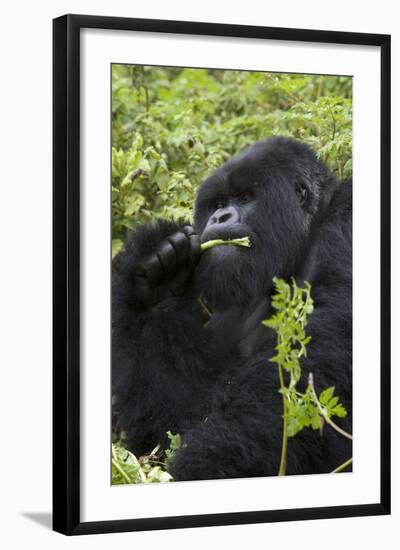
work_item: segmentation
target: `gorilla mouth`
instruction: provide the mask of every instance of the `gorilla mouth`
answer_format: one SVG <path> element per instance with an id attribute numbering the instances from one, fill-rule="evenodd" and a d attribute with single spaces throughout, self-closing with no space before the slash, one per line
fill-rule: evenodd
<path id="1" fill-rule="evenodd" d="M 202 234 L 200 239 L 201 243 L 211 240 L 218 239 L 228 240 L 246 237 L 249 236 L 251 241 L 251 236 L 249 233 L 248 229 L 244 227 L 236 226 L 234 231 L 222 231 L 217 229 L 209 228 L 205 230 Z M 233 248 L 239 248 L 238 246 Z"/>

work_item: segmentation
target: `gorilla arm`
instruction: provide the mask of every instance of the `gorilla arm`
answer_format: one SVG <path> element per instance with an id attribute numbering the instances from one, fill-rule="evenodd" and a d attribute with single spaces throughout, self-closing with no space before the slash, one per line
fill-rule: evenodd
<path id="1" fill-rule="evenodd" d="M 193 422 L 196 417 L 198 406 L 212 381 L 212 355 L 209 343 L 202 336 L 202 316 L 195 296 L 191 295 L 190 278 L 200 252 L 200 241 L 191 229 L 183 223 L 161 221 L 153 225 L 142 226 L 130 236 L 115 263 L 113 277 L 113 322 L 112 339 L 113 391 L 116 398 L 115 410 L 118 416 L 119 429 L 126 433 L 128 447 L 139 455 L 151 451 L 154 446 L 165 441 L 167 430 L 178 431 L 183 429 L 183 422 Z"/>

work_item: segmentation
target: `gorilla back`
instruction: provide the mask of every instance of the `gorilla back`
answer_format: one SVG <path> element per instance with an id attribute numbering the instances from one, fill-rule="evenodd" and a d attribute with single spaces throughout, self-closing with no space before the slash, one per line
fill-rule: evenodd
<path id="1" fill-rule="evenodd" d="M 251 146 L 229 161 L 203 182 L 197 193 L 193 229 L 184 221 L 161 221 L 140 227 L 130 234 L 115 262 L 113 277 L 113 333 L 112 356 L 113 385 L 119 428 L 126 433 L 128 447 L 138 455 L 150 452 L 155 445 L 166 446 L 166 431 L 180 432 L 184 444 L 171 461 L 171 473 L 177 480 L 224 478 L 277 475 L 279 464 L 282 430 L 282 402 L 277 371 L 268 360 L 274 355 L 275 335 L 260 322 L 271 315 L 270 301 L 273 277 L 295 278 L 300 284 L 306 280 L 311 283 L 315 310 L 310 318 L 307 332 L 312 336 L 300 386 L 306 387 L 308 371 L 314 373 L 316 389 L 334 386 L 348 412 L 340 426 L 351 432 L 352 364 L 352 262 L 351 235 L 352 197 L 351 182 L 339 182 L 305 144 L 280 137 L 274 137 Z M 321 433 L 305 429 L 289 441 L 287 472 L 291 474 L 329 472 L 351 456 L 351 444 L 328 426 Z M 227 239 L 249 235 L 252 245 L 250 249 L 232 246 L 214 247 L 201 254 L 200 243 L 217 238 Z"/>

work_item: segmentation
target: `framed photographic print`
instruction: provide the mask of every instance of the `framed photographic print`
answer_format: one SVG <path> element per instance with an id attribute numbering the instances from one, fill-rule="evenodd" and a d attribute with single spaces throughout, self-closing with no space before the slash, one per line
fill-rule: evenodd
<path id="1" fill-rule="evenodd" d="M 54 529 L 65 535 L 389 514 L 390 504 L 390 37 L 384 35 L 74 15 L 54 19 L 54 458 Z"/>

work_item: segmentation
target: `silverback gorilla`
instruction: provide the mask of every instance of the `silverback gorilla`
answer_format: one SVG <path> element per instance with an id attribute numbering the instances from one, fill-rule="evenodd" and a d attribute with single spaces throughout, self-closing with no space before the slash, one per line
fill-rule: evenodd
<path id="1" fill-rule="evenodd" d="M 112 345 L 113 385 L 119 426 L 126 434 L 128 448 L 139 456 L 149 452 L 159 443 L 166 448 L 166 431 L 182 434 L 183 447 L 174 455 L 170 469 L 175 480 L 189 480 L 277 475 L 281 450 L 282 403 L 276 366 L 267 360 L 274 354 L 277 336 L 260 322 L 271 315 L 270 300 L 273 276 L 311 283 L 315 309 L 306 331 L 312 336 L 307 357 L 302 364 L 303 378 L 300 384 L 305 388 L 309 371 L 313 372 L 317 391 L 332 385 L 349 413 L 340 426 L 351 432 L 352 358 L 352 254 L 351 242 L 352 192 L 351 182 L 340 183 L 304 144 L 281 137 L 274 137 L 254 144 L 226 163 L 201 184 L 197 194 L 193 228 L 185 222 L 163 221 L 139 227 L 129 236 L 115 262 L 113 277 L 113 341 Z M 287 474 L 328 473 L 351 456 L 351 443 L 327 425 L 322 432 L 306 429 L 289 440 Z M 215 238 L 230 238 L 250 236 L 252 247 L 219 246 L 200 253 L 200 243 Z"/>

